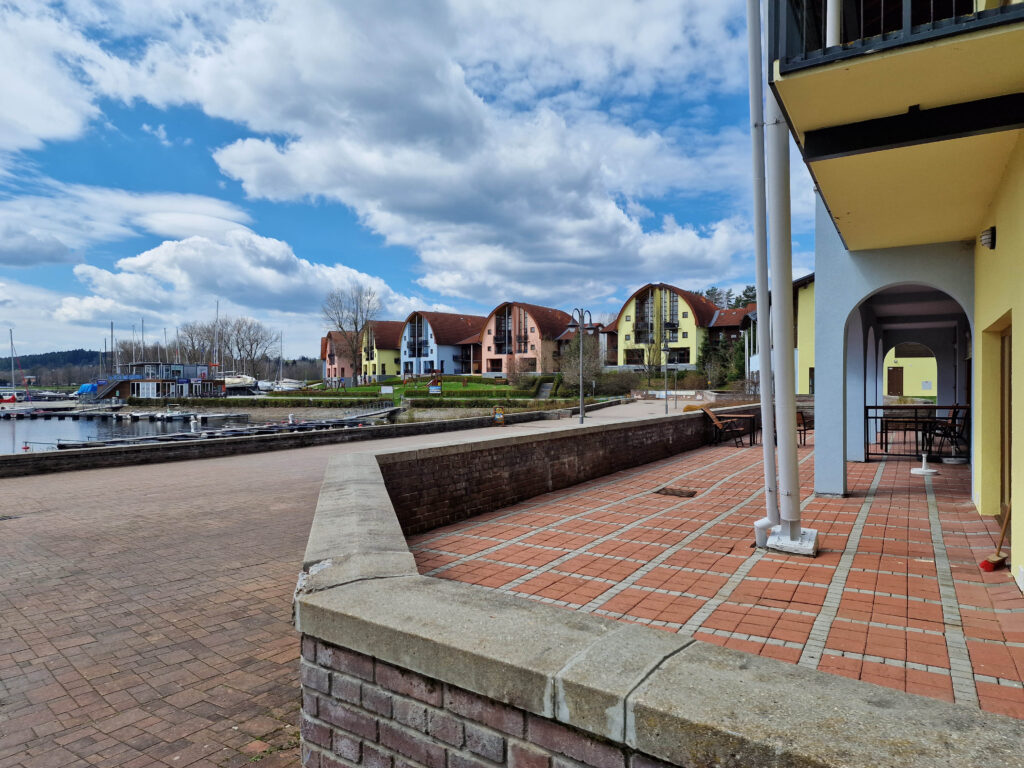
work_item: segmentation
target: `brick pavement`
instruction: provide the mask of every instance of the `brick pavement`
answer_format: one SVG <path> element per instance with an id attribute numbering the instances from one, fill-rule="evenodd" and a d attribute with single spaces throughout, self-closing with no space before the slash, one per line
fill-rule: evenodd
<path id="1" fill-rule="evenodd" d="M 998 530 L 994 520 L 979 518 L 971 501 L 969 467 L 943 466 L 939 475 L 926 479 L 909 475 L 910 461 L 849 464 L 851 495 L 844 499 L 817 498 L 812 492 L 813 443 L 801 449 L 804 525 L 819 529 L 821 552 L 814 560 L 753 549 L 753 522 L 763 515 L 761 451 L 723 446 L 705 448 L 550 494 L 409 539 L 422 574 L 477 584 L 564 607 L 694 635 L 702 640 L 907 691 L 1024 718 L 1024 597 L 1005 571 L 982 573 L 976 563 L 993 551 Z M 652 493 L 663 485 L 697 491 L 693 499 Z"/>
<path id="2" fill-rule="evenodd" d="M 290 622 L 290 602 L 327 460 L 334 453 L 424 446 L 439 442 L 574 428 L 576 422 L 564 419 L 445 435 L 421 436 L 202 460 L 4 479 L 0 493 L 0 516 L 17 516 L 0 522 L 0 768 L 56 766 L 238 766 L 257 758 L 261 768 L 297 764 L 298 641 Z M 660 415 L 654 403 L 637 403 L 598 411 L 588 422 L 606 423 Z"/>
<path id="3" fill-rule="evenodd" d="M 19 516 L 0 525 L 0 766 L 238 766 L 262 755 L 261 766 L 295 765 L 297 761 L 298 643 L 290 622 L 290 601 L 329 449 L 321 448 L 165 465 L 90 471 L 4 480 L 2 512 Z"/>

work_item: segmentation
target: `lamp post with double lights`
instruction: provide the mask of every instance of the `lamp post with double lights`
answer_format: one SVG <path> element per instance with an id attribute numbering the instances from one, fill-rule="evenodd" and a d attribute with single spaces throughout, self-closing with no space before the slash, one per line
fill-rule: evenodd
<path id="1" fill-rule="evenodd" d="M 663 340 L 662 350 L 664 365 L 664 379 L 665 401 L 665 416 L 669 415 L 668 385 L 668 357 L 670 349 L 668 339 L 666 334 Z"/>
<path id="2" fill-rule="evenodd" d="M 572 318 L 567 327 L 577 335 L 579 342 L 578 346 L 579 362 L 579 392 L 580 400 L 579 423 L 583 425 L 585 416 L 585 407 L 584 403 L 585 397 L 583 377 L 584 357 L 584 330 L 588 335 L 593 333 L 594 328 L 591 311 L 580 308 L 574 308 L 571 313 Z"/>

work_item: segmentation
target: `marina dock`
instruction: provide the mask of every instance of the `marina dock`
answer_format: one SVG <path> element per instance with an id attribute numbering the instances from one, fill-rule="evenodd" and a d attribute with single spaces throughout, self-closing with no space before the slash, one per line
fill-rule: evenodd
<path id="1" fill-rule="evenodd" d="M 295 420 L 248 425 L 236 425 L 199 430 L 198 426 L 212 419 L 240 419 L 238 414 L 213 414 L 155 413 L 117 414 L 118 418 L 161 420 L 188 420 L 193 428 L 189 431 L 159 435 L 135 436 L 84 441 L 58 440 L 56 446 L 61 450 L 187 441 L 221 438 L 358 428 L 366 424 L 376 424 L 401 410 L 398 406 L 333 419 Z M 193 415 L 197 421 L 192 422 Z"/>

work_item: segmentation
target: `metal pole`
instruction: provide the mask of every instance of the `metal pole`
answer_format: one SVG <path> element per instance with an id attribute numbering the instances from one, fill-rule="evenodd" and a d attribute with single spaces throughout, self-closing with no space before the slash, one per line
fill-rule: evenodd
<path id="1" fill-rule="evenodd" d="M 778 537 L 771 537 L 770 546 L 787 551 L 813 555 L 817 550 L 817 532 L 809 529 L 803 532 L 801 525 L 799 473 L 797 450 L 793 321 L 792 260 L 789 157 L 789 130 L 774 94 L 769 94 L 767 106 L 766 136 L 771 226 L 770 248 L 772 281 L 775 288 L 771 310 L 772 331 L 775 347 L 774 375 L 779 472 L 778 494 L 781 523 Z"/>
<path id="2" fill-rule="evenodd" d="M 774 412 L 772 389 L 771 348 L 769 317 L 769 292 L 767 258 L 766 229 L 765 145 L 764 134 L 760 8 L 759 0 L 747 0 L 747 8 L 750 108 L 753 168 L 753 213 L 755 238 L 756 298 L 758 310 L 757 337 L 759 352 L 759 369 L 766 518 L 755 522 L 755 541 L 758 546 L 766 546 L 769 530 L 779 524 L 776 483 Z"/>
<path id="3" fill-rule="evenodd" d="M 664 378 L 665 402 L 665 416 L 669 415 L 668 386 L 667 388 L 668 370 L 668 349 L 667 342 L 664 351 L 665 355 Z"/>
<path id="4" fill-rule="evenodd" d="M 826 26 L 825 47 L 827 48 L 841 45 L 841 10 L 842 0 L 828 0 L 826 15 Z M 909 2 L 904 3 L 909 6 Z"/>
<path id="5" fill-rule="evenodd" d="M 579 320 L 579 328 L 577 332 L 578 338 L 579 372 L 579 385 L 580 407 L 579 420 L 580 424 L 584 424 L 585 408 L 585 399 L 583 387 L 583 335 L 584 313 L 581 308 Z"/>

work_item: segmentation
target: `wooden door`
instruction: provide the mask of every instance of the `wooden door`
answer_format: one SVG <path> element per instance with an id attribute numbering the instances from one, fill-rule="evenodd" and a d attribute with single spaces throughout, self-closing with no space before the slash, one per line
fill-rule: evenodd
<path id="1" fill-rule="evenodd" d="M 901 367 L 888 367 L 887 372 L 887 396 L 903 396 L 903 375 L 904 369 Z"/>

